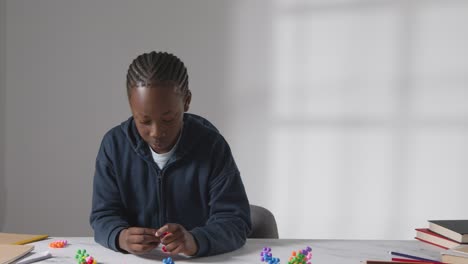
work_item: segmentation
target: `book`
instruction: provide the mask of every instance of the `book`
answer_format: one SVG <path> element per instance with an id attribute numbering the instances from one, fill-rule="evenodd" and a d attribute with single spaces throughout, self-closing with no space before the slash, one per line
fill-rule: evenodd
<path id="1" fill-rule="evenodd" d="M 0 233 L 0 244 L 9 244 L 22 245 L 33 242 L 37 241 L 42 240 L 48 237 L 48 235 L 40 234 L 28 234 L 8 233 Z"/>
<path id="2" fill-rule="evenodd" d="M 460 243 L 468 243 L 468 220 L 429 220 L 429 229 L 434 232 L 451 239 L 456 241 Z"/>
<path id="3" fill-rule="evenodd" d="M 468 245 L 460 245 L 460 246 L 453 248 L 452 247 L 452 251 L 458 253 L 466 255 L 468 258 Z"/>
<path id="4" fill-rule="evenodd" d="M 441 252 L 441 257 L 442 261 L 449 263 L 460 264 L 468 264 L 468 245 L 460 245 L 460 246 Z"/>
<path id="5" fill-rule="evenodd" d="M 458 264 L 468 264 L 468 254 L 464 253 L 461 253 L 452 249 L 450 249 L 443 252 L 441 252 L 441 261 L 445 263 Z"/>
<path id="6" fill-rule="evenodd" d="M 458 264 L 468 264 L 468 258 L 459 256 L 452 255 L 448 255 L 442 254 L 442 255 L 441 259 L 443 263 Z"/>
<path id="7" fill-rule="evenodd" d="M 423 242 L 431 244 L 440 247 L 444 249 L 447 249 L 459 246 L 460 244 L 459 242 L 443 236 L 439 234 L 434 232 L 427 228 L 416 228 L 416 236 L 415 238 Z"/>
<path id="8" fill-rule="evenodd" d="M 0 244 L 0 264 L 6 264 L 11 263 L 26 255 L 26 254 L 30 252 L 34 249 L 34 245 L 18 245 L 4 244 Z"/>

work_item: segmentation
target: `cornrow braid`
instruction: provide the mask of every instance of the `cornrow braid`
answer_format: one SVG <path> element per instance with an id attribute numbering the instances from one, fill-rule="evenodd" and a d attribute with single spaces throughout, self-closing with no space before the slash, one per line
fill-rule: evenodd
<path id="1" fill-rule="evenodd" d="M 130 98 L 131 90 L 132 88 L 140 85 L 147 86 L 153 84 L 162 84 L 171 83 L 175 84 L 181 93 L 185 96 L 190 94 L 190 90 L 188 88 L 188 75 L 187 70 L 183 62 L 179 58 L 172 54 L 165 52 L 154 52 L 146 53 L 140 55 L 135 59 L 133 61 L 129 67 L 127 75 L 127 94 Z"/>

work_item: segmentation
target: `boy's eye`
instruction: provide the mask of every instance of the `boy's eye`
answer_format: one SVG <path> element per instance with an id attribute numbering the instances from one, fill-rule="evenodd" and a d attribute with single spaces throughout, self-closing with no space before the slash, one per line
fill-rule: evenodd
<path id="1" fill-rule="evenodd" d="M 169 124 L 173 122 L 175 120 L 171 119 L 173 120 L 163 120 L 164 123 Z"/>

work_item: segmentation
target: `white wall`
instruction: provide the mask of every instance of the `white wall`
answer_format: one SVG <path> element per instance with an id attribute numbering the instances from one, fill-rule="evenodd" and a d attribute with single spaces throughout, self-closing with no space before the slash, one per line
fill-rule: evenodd
<path id="1" fill-rule="evenodd" d="M 0 221 L 0 230 L 15 232 L 44 232 L 53 235 L 91 235 L 88 223 L 93 167 L 98 145 L 104 133 L 129 115 L 125 92 L 125 76 L 128 65 L 137 54 L 152 50 L 167 50 L 180 56 L 188 66 L 194 96 L 191 111 L 205 116 L 214 122 L 229 141 L 241 171 L 251 202 L 269 207 L 277 217 L 281 237 L 308 238 L 344 238 L 413 239 L 414 228 L 426 225 L 426 220 L 437 218 L 468 218 L 463 202 L 467 184 L 468 124 L 468 59 L 468 32 L 464 28 L 468 21 L 468 3 L 464 1 L 298 1 L 115 1 L 6 0 L 6 11 L 5 54 L 6 95 L 0 105 L 6 109 L 4 132 L 4 169 L 0 175 Z"/>
<path id="2" fill-rule="evenodd" d="M 0 230 L 3 225 L 5 216 L 4 217 L 5 211 L 6 202 L 5 169 L 5 108 L 6 110 L 5 103 L 5 60 L 6 52 L 5 46 L 6 40 L 5 42 L 6 16 L 6 10 L 5 1 L 0 0 Z"/>
<path id="3" fill-rule="evenodd" d="M 54 235 L 91 235 L 88 220 L 90 209 L 94 162 L 101 138 L 107 130 L 127 119 L 130 114 L 126 97 L 126 72 L 129 64 L 139 54 L 154 50 L 165 50 L 174 53 L 183 58 L 190 70 L 193 93 L 193 111 L 205 115 L 222 127 L 223 123 L 224 86 L 227 45 L 226 15 L 228 8 L 226 1 L 206 1 L 202 4 L 185 1 L 65 1 L 59 0 L 21 1 L 7 1 L 6 55 L 6 153 L 5 160 L 6 206 L 3 230 L 15 232 L 45 232 Z"/>

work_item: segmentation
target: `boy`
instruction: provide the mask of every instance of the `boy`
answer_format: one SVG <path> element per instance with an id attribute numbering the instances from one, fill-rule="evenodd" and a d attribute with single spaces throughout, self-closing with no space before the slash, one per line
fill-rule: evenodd
<path id="1" fill-rule="evenodd" d="M 187 113 L 191 100 L 191 92 L 188 87 L 188 77 L 187 70 L 182 61 L 174 55 L 160 52 L 152 52 L 139 55 L 129 67 L 127 78 L 127 93 L 132 114 L 128 120 L 110 130 L 103 138 L 96 160 L 96 168 L 94 177 L 92 207 L 90 222 L 94 230 L 96 242 L 113 250 L 138 254 L 142 254 L 151 251 L 161 243 L 170 254 L 182 253 L 191 256 L 207 256 L 235 250 L 243 245 L 251 228 L 249 202 L 238 170 L 228 144 L 215 127 L 208 121 L 202 117 Z"/>

